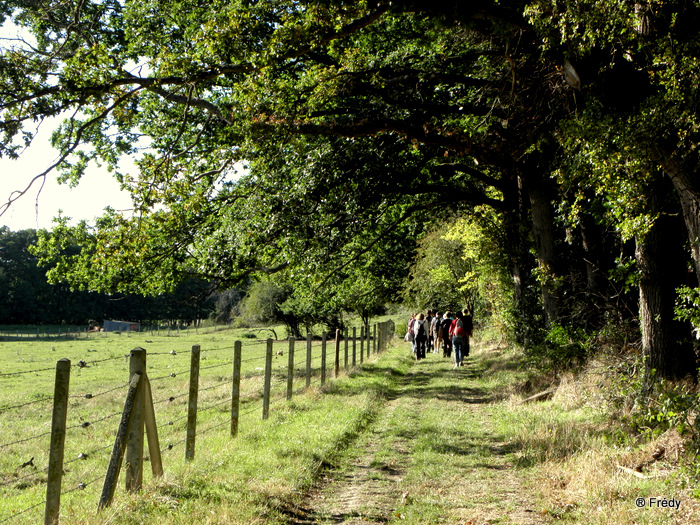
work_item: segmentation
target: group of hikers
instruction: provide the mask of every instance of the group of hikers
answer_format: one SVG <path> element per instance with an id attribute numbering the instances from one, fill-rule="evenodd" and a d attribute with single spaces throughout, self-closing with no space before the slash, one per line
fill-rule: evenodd
<path id="1" fill-rule="evenodd" d="M 442 314 L 436 311 L 427 310 L 426 314 L 421 313 L 413 314 L 409 320 L 405 340 L 412 343 L 415 360 L 426 359 L 426 353 L 432 349 L 433 353 L 438 354 L 441 346 L 444 357 L 450 358 L 454 352 L 454 367 L 463 366 L 463 359 L 469 355 L 470 346 L 469 341 L 473 331 L 473 319 L 471 314 L 466 310 L 453 313 L 449 310 Z"/>

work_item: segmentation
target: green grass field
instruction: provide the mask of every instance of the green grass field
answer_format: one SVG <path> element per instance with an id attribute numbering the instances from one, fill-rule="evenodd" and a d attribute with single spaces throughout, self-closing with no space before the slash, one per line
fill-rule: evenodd
<path id="1" fill-rule="evenodd" d="M 63 484 L 62 513 L 93 513 L 99 497 L 124 403 L 129 377 L 129 352 L 135 347 L 146 348 L 148 373 L 152 391 L 165 472 L 172 470 L 174 461 L 182 470 L 185 445 L 190 362 L 193 344 L 201 347 L 196 449 L 201 456 L 220 446 L 228 446 L 230 420 L 234 343 L 242 340 L 240 431 L 261 419 L 266 340 L 254 338 L 250 329 L 207 331 L 108 334 L 100 333 L 73 338 L 53 338 L 11 337 L 0 344 L 0 519 L 15 523 L 36 523 L 44 508 L 55 370 L 57 359 L 66 358 L 71 361 L 71 372 Z M 273 346 L 271 408 L 285 404 L 289 341 L 275 341 Z M 307 341 L 296 341 L 295 345 L 294 392 L 305 391 Z M 311 388 L 320 388 L 322 341 L 316 337 L 311 348 Z M 326 378 L 333 376 L 335 343 L 330 339 L 327 343 Z M 344 367 L 345 343 L 341 347 L 340 367 Z M 359 364 L 360 341 L 355 342 L 356 359 Z M 352 344 L 348 342 L 348 360 L 352 363 Z M 267 330 L 256 333 L 263 337 L 272 333 Z"/>
<path id="2" fill-rule="evenodd" d="M 598 376 L 562 383 L 553 399 L 533 404 L 521 403 L 535 375 L 525 367 L 522 352 L 486 341 L 477 344 L 465 368 L 454 369 L 448 359 L 431 353 L 425 361 L 414 362 L 407 344 L 397 338 L 385 353 L 373 356 L 336 380 L 331 379 L 332 358 L 327 360 L 329 382 L 319 384 L 320 341 L 314 341 L 312 362 L 315 373 L 310 389 L 305 389 L 305 342 L 295 344 L 295 395 L 290 402 L 284 398 L 288 342 L 276 342 L 273 363 L 273 399 L 268 420 L 262 421 L 262 372 L 265 341 L 244 338 L 241 418 L 238 438 L 230 438 L 229 429 L 233 344 L 243 333 L 213 332 L 167 337 L 135 334 L 69 341 L 17 341 L 0 343 L 0 524 L 34 524 L 43 520 L 50 421 L 53 368 L 58 357 L 69 357 L 73 363 L 60 522 L 66 524 L 280 524 L 335 523 L 342 519 L 422 525 L 426 523 L 524 523 L 649 524 L 700 523 L 700 508 L 692 487 L 685 485 L 677 460 L 670 455 L 646 467 L 642 478 L 619 470 L 647 457 L 658 443 L 622 439 L 614 419 L 597 396 Z M 143 489 L 136 495 L 125 492 L 123 471 L 112 506 L 98 512 L 97 506 L 126 391 L 129 351 L 136 346 L 146 348 L 165 475 L 155 480 L 146 462 Z M 185 429 L 189 362 L 193 344 L 201 344 L 202 354 L 196 453 L 193 461 L 185 460 Z M 636 507 L 639 497 L 649 502 L 662 497 L 682 500 L 681 510 Z"/>

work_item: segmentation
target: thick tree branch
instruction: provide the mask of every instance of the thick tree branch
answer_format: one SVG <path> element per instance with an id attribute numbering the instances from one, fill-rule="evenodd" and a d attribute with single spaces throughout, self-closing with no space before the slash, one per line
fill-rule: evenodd
<path id="1" fill-rule="evenodd" d="M 448 175 L 455 173 L 463 173 L 468 174 L 477 180 L 487 185 L 503 191 L 503 182 L 499 179 L 487 175 L 481 171 L 467 165 L 459 163 L 454 163 L 452 164 L 440 164 L 433 169 L 439 173 Z"/>
<path id="2" fill-rule="evenodd" d="M 387 118 L 368 119 L 348 124 L 334 123 L 308 123 L 296 121 L 288 122 L 283 118 L 275 118 L 274 122 L 270 119 L 256 123 L 253 127 L 262 130 L 274 130 L 284 125 L 293 132 L 308 135 L 322 135 L 337 136 L 347 138 L 353 138 L 378 135 L 384 133 L 395 132 L 404 137 L 426 145 L 438 146 L 460 154 L 469 154 L 473 149 L 473 143 L 469 137 L 449 132 L 442 134 L 436 131 L 430 131 L 425 125 L 417 125 L 411 122 Z"/>

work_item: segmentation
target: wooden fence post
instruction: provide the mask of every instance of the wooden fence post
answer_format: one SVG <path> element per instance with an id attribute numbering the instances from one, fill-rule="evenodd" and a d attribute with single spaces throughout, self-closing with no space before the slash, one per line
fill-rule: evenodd
<path id="1" fill-rule="evenodd" d="M 327 334 L 325 331 L 322 335 L 322 339 L 321 362 L 321 385 L 324 386 L 326 377 L 327 355 Z"/>
<path id="2" fill-rule="evenodd" d="M 310 386 L 311 376 L 311 365 L 312 343 L 312 335 L 309 333 L 307 333 L 307 341 L 306 364 L 306 386 L 307 390 Z"/>
<path id="3" fill-rule="evenodd" d="M 198 394 L 200 359 L 201 345 L 193 345 L 191 353 L 191 363 L 189 389 L 188 410 L 186 438 L 186 449 L 185 454 L 186 460 L 193 460 L 195 453 L 196 431 L 197 416 Z"/>
<path id="4" fill-rule="evenodd" d="M 376 322 L 373 326 L 372 346 L 373 352 L 373 353 L 377 353 L 378 351 L 377 330 L 378 325 Z"/>
<path id="5" fill-rule="evenodd" d="M 113 449 L 98 506 L 98 510 L 111 505 L 123 458 L 127 440 L 127 433 L 132 422 L 134 405 L 140 385 L 141 374 L 136 373 L 132 376 L 124 406 Z"/>
<path id="6" fill-rule="evenodd" d="M 365 334 L 366 354 L 366 358 L 369 359 L 370 355 L 371 336 L 369 323 L 368 322 L 365 326 Z"/>
<path id="7" fill-rule="evenodd" d="M 349 329 L 346 327 L 344 331 L 344 367 L 346 371 L 348 367 L 349 349 Z"/>
<path id="8" fill-rule="evenodd" d="M 339 374 L 340 364 L 340 330 L 336 328 L 335 341 L 335 351 L 334 374 L 334 378 L 338 378 Z"/>
<path id="9" fill-rule="evenodd" d="M 356 365 L 356 340 L 357 342 L 356 335 L 356 327 L 353 327 L 352 332 L 352 366 L 355 367 Z"/>
<path id="10" fill-rule="evenodd" d="M 364 325 L 360 327 L 360 364 L 362 364 L 364 360 L 364 350 L 365 334 L 365 330 Z"/>
<path id="11" fill-rule="evenodd" d="M 262 419 L 267 420 L 269 416 L 270 395 L 271 377 L 273 343 L 273 339 L 267 339 L 266 357 L 265 362 L 264 381 L 263 408 Z"/>
<path id="12" fill-rule="evenodd" d="M 46 496 L 45 517 L 44 521 L 45 525 L 53 525 L 58 524 L 60 511 L 60 500 L 63 469 L 64 449 L 66 430 L 66 425 L 71 362 L 67 359 L 61 359 L 57 362 L 55 380 L 51 436 Z"/>
<path id="13" fill-rule="evenodd" d="M 291 336 L 289 339 L 288 360 L 287 381 L 286 398 L 288 401 L 292 399 L 293 391 L 294 367 L 294 359 L 295 341 L 295 337 Z"/>
<path id="14" fill-rule="evenodd" d="M 140 386 L 136 394 L 128 434 L 126 446 L 126 491 L 137 492 L 142 486 L 144 438 L 144 397 L 142 385 Z M 146 367 L 146 350 L 142 348 L 138 347 L 132 350 L 130 354 L 130 378 L 139 373 L 141 378 L 145 377 Z"/>
<path id="15" fill-rule="evenodd" d="M 231 411 L 231 437 L 237 437 L 238 432 L 240 401 L 240 389 L 242 345 L 241 341 L 235 341 L 234 346 L 233 375 Z"/>

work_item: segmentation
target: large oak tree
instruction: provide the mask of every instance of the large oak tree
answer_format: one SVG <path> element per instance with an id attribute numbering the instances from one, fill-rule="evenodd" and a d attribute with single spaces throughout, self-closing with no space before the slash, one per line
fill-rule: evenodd
<path id="1" fill-rule="evenodd" d="M 62 226 L 43 237 L 40 251 L 45 260 L 57 261 L 53 278 L 104 291 L 158 292 L 191 275 L 232 285 L 259 273 L 281 274 L 310 288 L 351 279 L 358 267 L 380 279 L 388 270 L 398 277 L 426 223 L 450 213 L 468 213 L 476 206 L 488 206 L 502 215 L 500 242 L 512 279 L 517 310 L 548 325 L 572 321 L 574 309 L 564 297 L 585 301 L 601 293 L 602 272 L 592 279 L 592 248 L 605 226 L 619 226 L 607 197 L 624 197 L 619 207 L 654 193 L 647 187 L 620 193 L 622 185 L 590 183 L 586 173 L 571 173 L 571 166 L 584 166 L 609 144 L 589 131 L 610 115 L 625 115 L 614 128 L 613 150 L 623 182 L 638 177 L 627 169 L 643 158 L 671 176 L 697 262 L 696 108 L 695 37 L 683 29 L 679 17 L 695 13 L 682 2 L 635 4 L 624 2 L 447 2 L 348 2 L 150 1 L 125 3 L 113 2 L 1 2 L 0 10 L 24 28 L 19 42 L 5 42 L 0 67 L 1 155 L 14 156 L 33 138 L 31 123 L 54 115 L 67 118 L 53 138 L 62 155 L 55 167 L 67 180 L 78 181 L 89 161 L 106 163 L 134 197 L 134 215 L 109 212 L 95 225 Z M 662 377 L 676 377 L 695 370 L 690 363 L 667 367 L 671 337 L 654 337 L 671 326 L 644 322 L 646 349 Z M 635 127 L 653 131 L 651 138 L 624 155 L 626 134 Z M 641 298 L 654 274 L 643 269 L 652 246 L 636 251 L 642 262 Z M 139 173 L 121 173 L 118 160 L 127 154 L 137 157 Z M 368 256 L 399 262 L 395 267 L 361 265 Z M 655 238 L 642 229 L 636 231 L 642 249 Z M 62 250 L 75 243 L 83 247 L 78 255 L 66 257 Z M 567 225 L 562 225 L 563 210 L 581 210 Z M 599 252 L 598 269 L 611 265 L 612 256 Z M 672 125 L 653 113 L 656 107 L 675 117 Z M 581 195 L 596 195 L 596 206 L 582 206 Z M 656 217 L 652 208 L 640 209 L 637 217 Z M 619 91 L 635 86 L 629 97 Z"/>

